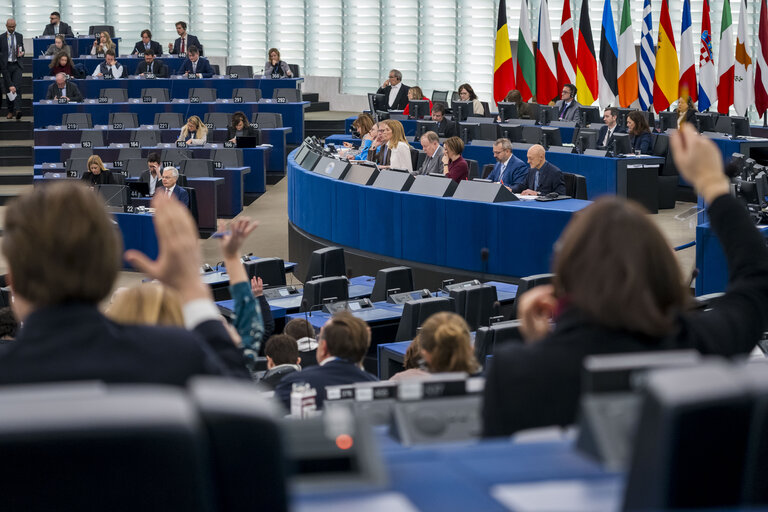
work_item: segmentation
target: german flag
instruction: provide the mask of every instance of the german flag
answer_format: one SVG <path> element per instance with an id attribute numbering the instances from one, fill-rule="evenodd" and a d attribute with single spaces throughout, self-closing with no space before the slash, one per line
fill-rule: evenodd
<path id="1" fill-rule="evenodd" d="M 500 0 L 497 27 L 495 46 L 494 87 L 494 100 L 498 102 L 503 100 L 509 91 L 515 89 L 514 64 L 512 59 L 511 46 L 508 31 L 506 12 L 505 0 Z"/>
<path id="2" fill-rule="evenodd" d="M 583 105 L 592 105 L 598 96 L 598 77 L 596 56 L 593 43 L 588 4 L 588 0 L 583 0 L 581 7 L 581 12 L 578 36 L 577 51 L 577 68 L 576 77 L 577 97 L 578 102 Z"/>

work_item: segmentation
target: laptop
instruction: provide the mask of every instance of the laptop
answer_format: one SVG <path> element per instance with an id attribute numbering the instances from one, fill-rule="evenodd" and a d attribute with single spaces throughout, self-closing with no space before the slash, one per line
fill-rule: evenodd
<path id="1" fill-rule="evenodd" d="M 236 141 L 236 148 L 252 148 L 256 147 L 259 143 L 259 136 L 237 136 Z"/>
<path id="2" fill-rule="evenodd" d="M 131 193 L 131 196 L 135 197 L 137 193 L 139 197 L 145 197 L 149 196 L 149 182 L 129 181 L 125 184 L 127 184 Z"/>

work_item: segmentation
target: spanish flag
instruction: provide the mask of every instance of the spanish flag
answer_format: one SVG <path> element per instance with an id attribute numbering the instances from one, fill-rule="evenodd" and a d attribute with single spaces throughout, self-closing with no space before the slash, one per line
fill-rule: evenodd
<path id="1" fill-rule="evenodd" d="M 515 89 L 514 65 L 512 58 L 511 47 L 508 31 L 506 12 L 505 0 L 500 0 L 498 16 L 497 29 L 495 47 L 494 84 L 494 100 L 498 102 L 503 100 L 510 90 Z"/>
<path id="2" fill-rule="evenodd" d="M 678 99 L 679 67 L 678 59 L 667 0 L 662 0 L 662 7 L 659 26 L 659 33 L 656 60 L 656 67 L 653 98 L 653 105 L 656 112 L 660 112 L 668 108 L 670 104 Z"/>
<path id="3" fill-rule="evenodd" d="M 577 47 L 577 66 L 576 75 L 577 99 L 580 104 L 588 106 L 593 104 L 598 96 L 598 81 L 597 64 L 592 35 L 589 13 L 588 0 L 583 0 L 581 10 Z"/>

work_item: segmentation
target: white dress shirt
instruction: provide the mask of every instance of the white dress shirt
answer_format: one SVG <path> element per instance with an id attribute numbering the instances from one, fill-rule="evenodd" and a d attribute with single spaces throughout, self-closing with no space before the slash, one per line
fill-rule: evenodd
<path id="1" fill-rule="evenodd" d="M 389 96 L 388 103 L 390 106 L 394 104 L 396 100 L 397 96 L 402 85 L 402 81 L 396 85 L 392 86 L 391 87 L 391 88 Z"/>

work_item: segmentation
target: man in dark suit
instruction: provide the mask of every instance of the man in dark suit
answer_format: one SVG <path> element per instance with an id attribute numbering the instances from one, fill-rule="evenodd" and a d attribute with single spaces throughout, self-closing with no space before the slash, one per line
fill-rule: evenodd
<path id="1" fill-rule="evenodd" d="M 510 140 L 505 138 L 501 138 L 495 141 L 493 148 L 493 154 L 497 161 L 492 171 L 487 178 L 493 182 L 499 182 L 509 188 L 524 182 L 528 174 L 529 169 L 527 165 L 512 154 L 512 144 Z"/>
<path id="2" fill-rule="evenodd" d="M 155 194 L 158 195 L 174 196 L 189 209 L 190 204 L 189 193 L 183 188 L 176 185 L 178 179 L 179 173 L 175 167 L 170 166 L 163 169 L 162 176 L 162 182 L 164 189 L 162 194 Z"/>
<path id="3" fill-rule="evenodd" d="M 141 40 L 136 43 L 134 48 L 132 54 L 145 54 L 148 50 L 152 50 L 155 55 L 162 55 L 162 46 L 158 42 L 151 40 L 152 36 L 150 29 L 144 29 L 141 33 Z"/>
<path id="4" fill-rule="evenodd" d="M 307 383 L 317 391 L 316 402 L 318 409 L 322 408 L 326 395 L 326 386 L 349 384 L 357 382 L 376 381 L 376 377 L 364 371 L 361 365 L 370 344 L 370 330 L 364 321 L 347 312 L 343 312 L 335 315 L 325 323 L 320 333 L 317 354 L 318 365 L 283 377 L 275 390 L 275 395 L 290 409 L 290 393 L 294 383 Z"/>
<path id="5" fill-rule="evenodd" d="M 552 164 L 546 161 L 545 156 L 545 150 L 542 146 L 537 144 L 528 149 L 527 157 L 530 169 L 526 178 L 523 182 L 516 185 L 511 188 L 512 192 L 524 195 L 546 195 L 554 192 L 560 195 L 565 195 L 565 185 L 562 171 Z"/>
<path id="6" fill-rule="evenodd" d="M 0 346 L 0 384 L 94 380 L 110 383 L 156 383 L 183 386 L 194 374 L 214 374 L 249 378 L 240 350 L 236 348 L 221 322 L 209 288 L 200 278 L 201 253 L 198 247 L 197 229 L 188 211 L 176 201 L 160 198 L 153 202 L 160 253 L 156 262 L 135 250 L 122 254 L 119 235 L 99 195 L 76 183 L 63 181 L 44 187 L 39 187 L 15 200 L 6 210 L 2 250 L 8 264 L 8 281 L 14 297 L 13 308 L 22 326 L 14 343 Z M 181 298 L 186 330 L 181 328 L 123 325 L 113 322 L 99 312 L 98 305 L 108 296 L 118 274 L 123 256 L 150 278 L 159 279 Z M 87 258 L 86 254 L 98 254 L 98 258 Z M 70 221 L 74 218 L 78 219 L 75 228 Z"/>
<path id="7" fill-rule="evenodd" d="M 179 73 L 188 76 L 194 76 L 198 78 L 212 78 L 214 71 L 207 59 L 200 57 L 199 51 L 195 46 L 191 46 L 188 51 L 187 58 L 181 66 Z"/>
<path id="8" fill-rule="evenodd" d="M 388 78 L 377 91 L 377 94 L 384 94 L 387 105 L 389 110 L 404 110 L 408 102 L 408 93 L 409 87 L 402 83 L 402 74 L 399 70 L 393 69 L 389 72 Z"/>
<path id="9" fill-rule="evenodd" d="M 581 120 L 581 106 L 575 99 L 577 91 L 576 86 L 572 84 L 567 84 L 563 86 L 561 94 L 561 100 L 558 100 L 555 104 L 558 108 L 558 119 L 565 121 L 575 121 L 580 124 Z"/>
<path id="10" fill-rule="evenodd" d="M 21 105 L 21 92 L 18 88 L 21 84 L 23 70 L 22 59 L 24 55 L 23 36 L 16 32 L 16 22 L 14 18 L 9 18 L 6 23 L 7 32 L 0 36 L 0 71 L 3 75 L 8 109 L 7 118 L 11 119 L 15 116 L 17 120 L 22 118 Z"/>
<path id="11" fill-rule="evenodd" d="M 157 189 L 158 189 L 158 185 L 162 185 L 161 167 L 160 158 L 157 152 L 151 152 L 147 158 L 147 170 L 142 173 L 139 180 L 149 184 L 149 195 L 154 196 Z"/>
<path id="12" fill-rule="evenodd" d="M 185 22 L 181 21 L 176 23 L 176 30 L 179 36 L 174 43 L 169 43 L 169 54 L 181 54 L 188 53 L 190 47 L 194 46 L 198 49 L 200 54 L 203 55 L 203 48 L 196 36 L 191 35 L 186 32 L 187 26 Z"/>
<path id="13" fill-rule="evenodd" d="M 436 131 L 440 138 L 449 138 L 457 134 L 456 123 L 445 118 L 445 106 L 441 103 L 435 103 L 432 110 L 431 119 L 437 123 Z"/>
<path id="14" fill-rule="evenodd" d="M 600 128 L 598 136 L 598 147 L 605 148 L 611 147 L 614 133 L 627 133 L 626 128 L 617 125 L 617 120 L 619 111 L 617 107 L 607 107 L 604 112 L 603 117 L 605 125 Z"/>
<path id="15" fill-rule="evenodd" d="M 136 75 L 144 77 L 149 74 L 153 75 L 157 78 L 168 78 L 168 66 L 161 60 L 156 60 L 154 51 L 150 49 L 145 51 L 144 56 L 144 60 L 138 64 L 136 71 Z"/>
<path id="16" fill-rule="evenodd" d="M 45 36 L 54 36 L 60 34 L 73 39 L 74 35 L 69 25 L 61 21 L 59 12 L 54 11 L 50 15 L 50 23 L 46 26 L 42 35 Z"/>
<path id="17" fill-rule="evenodd" d="M 65 73 L 58 73 L 55 78 L 55 83 L 51 84 L 48 89 L 46 95 L 46 100 L 51 100 L 61 98 L 65 98 L 69 101 L 74 102 L 82 102 L 83 98 L 79 88 L 73 83 L 67 82 Z"/>

